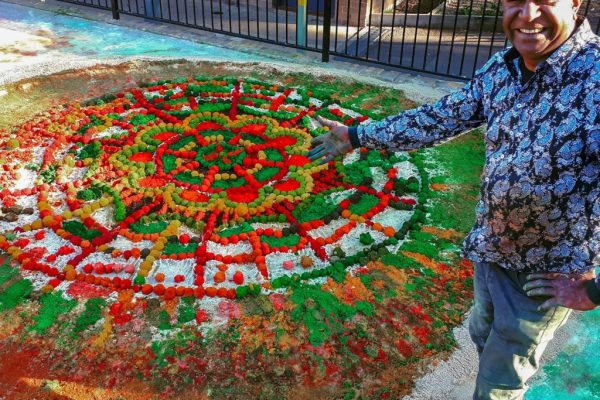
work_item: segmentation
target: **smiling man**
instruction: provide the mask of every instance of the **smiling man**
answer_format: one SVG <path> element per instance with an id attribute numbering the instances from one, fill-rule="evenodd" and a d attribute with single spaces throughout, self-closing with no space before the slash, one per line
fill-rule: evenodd
<path id="1" fill-rule="evenodd" d="M 496 54 L 461 91 L 449 95 L 432 105 L 426 105 L 383 120 L 351 128 L 332 121 L 321 120 L 331 131 L 315 139 L 309 158 L 327 161 L 358 146 L 407 150 L 434 145 L 485 123 L 486 160 L 482 176 L 481 198 L 477 207 L 475 225 L 465 240 L 464 255 L 475 262 L 474 305 L 469 322 L 470 333 L 479 353 L 479 368 L 474 399 L 522 399 L 527 389 L 526 381 L 537 371 L 542 353 L 558 328 L 565 322 L 572 309 L 589 310 L 600 304 L 600 281 L 595 278 L 594 267 L 600 263 L 600 38 L 593 34 L 587 20 L 576 18 L 581 0 L 503 0 L 503 28 L 513 46 Z"/>

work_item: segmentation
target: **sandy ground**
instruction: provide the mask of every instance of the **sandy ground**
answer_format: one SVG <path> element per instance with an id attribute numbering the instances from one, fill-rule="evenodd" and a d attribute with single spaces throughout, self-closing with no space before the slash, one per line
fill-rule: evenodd
<path id="1" fill-rule="evenodd" d="M 136 58 L 101 59 L 92 59 L 71 54 L 62 53 L 56 48 L 35 57 L 29 56 L 22 51 L 37 50 L 45 44 L 44 38 L 0 27 L 0 49 L 17 49 L 21 51 L 5 51 L 0 66 L 0 103 L 7 92 L 3 86 L 36 76 L 47 75 L 67 70 L 75 70 L 99 64 L 114 65 Z M 462 400 L 471 398 L 477 371 L 477 356 L 468 334 L 468 319 L 463 325 L 455 329 L 454 334 L 458 343 L 458 347 L 448 360 L 432 366 L 429 372 L 417 381 L 413 393 L 409 396 L 405 396 L 403 400 Z M 315 65 L 301 65 L 293 66 L 276 61 L 268 65 L 283 73 L 300 71 L 317 75 L 338 75 L 372 84 L 396 88 L 405 91 L 408 97 L 421 102 L 433 101 L 447 93 L 447 89 L 433 88 L 429 83 L 432 78 L 419 78 L 411 75 L 401 83 L 391 83 L 344 70 L 344 63 L 331 63 L 326 68 Z M 557 354 L 562 343 L 567 340 L 577 324 L 576 314 L 558 333 L 556 338 L 550 345 L 543 360 L 549 360 Z M 461 86 L 457 83 L 453 85 L 444 85 L 449 88 Z"/>

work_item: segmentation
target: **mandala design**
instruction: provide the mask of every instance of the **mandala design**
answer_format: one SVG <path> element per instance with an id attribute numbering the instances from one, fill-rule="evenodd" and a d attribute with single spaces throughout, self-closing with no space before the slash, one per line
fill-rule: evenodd
<path id="1" fill-rule="evenodd" d="M 2 143 L 0 159 L 8 160 L 1 178 L 0 248 L 11 255 L 28 277 L 44 290 L 59 289 L 72 296 L 96 296 L 133 288 L 137 296 L 158 296 L 168 300 L 180 296 L 236 298 L 281 289 L 298 283 L 343 274 L 350 268 L 363 266 L 383 249 L 398 246 L 412 223 L 424 217 L 417 203 L 420 184 L 419 171 L 408 154 L 358 151 L 324 165 L 308 160 L 311 138 L 326 131 L 314 119 L 317 114 L 352 125 L 369 119 L 354 110 L 346 109 L 305 90 L 231 79 L 213 80 L 200 77 L 150 83 L 132 90 L 81 104 L 71 104 L 47 113 L 20 127 Z"/>

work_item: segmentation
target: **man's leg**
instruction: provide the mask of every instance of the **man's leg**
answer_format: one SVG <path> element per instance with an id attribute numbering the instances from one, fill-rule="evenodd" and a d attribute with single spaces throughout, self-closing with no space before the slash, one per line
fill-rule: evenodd
<path id="1" fill-rule="evenodd" d="M 479 356 L 483 351 L 483 349 L 491 330 L 494 309 L 491 297 L 487 287 L 487 272 L 489 269 L 489 264 L 479 263 L 475 265 L 475 269 L 473 282 L 474 288 L 474 303 L 469 320 L 469 331 L 471 339 L 475 343 Z"/>
<path id="2" fill-rule="evenodd" d="M 479 371 L 474 396 L 475 400 L 515 400 L 522 399 L 527 389 L 526 381 L 538 370 L 540 358 L 548 343 L 553 337 L 555 332 L 566 320 L 570 313 L 569 309 L 559 307 L 543 312 L 536 310 L 545 300 L 529 298 L 522 289 L 526 274 L 509 271 L 492 264 L 487 271 L 488 290 L 494 306 L 494 315 L 491 329 L 480 357 Z"/>

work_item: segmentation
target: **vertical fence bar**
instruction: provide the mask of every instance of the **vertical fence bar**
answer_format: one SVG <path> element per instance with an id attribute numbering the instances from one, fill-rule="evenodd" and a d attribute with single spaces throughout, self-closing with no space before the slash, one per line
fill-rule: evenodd
<path id="1" fill-rule="evenodd" d="M 265 12 L 266 18 L 267 36 L 266 35 L 268 41 L 270 37 L 269 34 L 270 29 L 269 26 L 269 0 L 265 0 Z"/>
<path id="2" fill-rule="evenodd" d="M 359 0 L 359 5 L 357 19 L 357 24 L 356 41 L 355 52 L 355 56 L 358 57 L 358 52 L 360 36 L 360 32 L 361 28 L 360 29 L 361 21 L 360 22 L 361 8 L 362 2 L 363 1 Z"/>
<path id="3" fill-rule="evenodd" d="M 367 61 L 369 58 L 370 44 L 371 30 L 372 22 L 373 6 L 374 0 L 371 0 L 368 13 L 369 13 L 367 29 L 366 53 L 365 59 L 366 57 Z"/>
<path id="4" fill-rule="evenodd" d="M 385 9 L 385 0 L 381 0 L 380 21 L 379 30 L 379 34 L 377 50 L 377 58 L 376 58 L 379 62 L 380 58 L 381 50 L 381 45 L 383 33 L 383 17 Z"/>
<path id="5" fill-rule="evenodd" d="M 289 44 L 289 4 L 288 0 L 285 0 L 285 43 L 288 44 Z"/>
<path id="6" fill-rule="evenodd" d="M 494 28 L 492 32 L 492 36 L 490 40 L 490 48 L 488 54 L 488 59 L 490 58 L 493 52 L 493 48 L 496 34 L 496 27 L 498 26 L 498 22 L 499 18 L 501 5 L 499 4 L 496 10 L 496 13 L 494 23 Z M 500 3 L 501 0 L 498 0 L 498 3 Z"/>
<path id="7" fill-rule="evenodd" d="M 345 48 L 344 53 L 348 55 L 348 47 L 349 35 L 350 15 L 350 0 L 347 0 L 346 24 L 345 43 Z"/>
<path id="8" fill-rule="evenodd" d="M 238 19 L 238 34 L 241 35 L 241 19 L 240 4 L 240 0 L 236 0 L 237 9 Z"/>
<path id="9" fill-rule="evenodd" d="M 336 3 L 336 11 L 335 30 L 334 49 L 334 51 L 337 51 L 338 39 L 339 18 L 339 0 L 334 0 Z"/>
<path id="10" fill-rule="evenodd" d="M 250 7 L 249 0 L 246 0 L 246 7 L 247 31 L 247 35 L 250 35 Z"/>
<path id="11" fill-rule="evenodd" d="M 111 0 L 111 5 L 112 15 L 113 19 L 118 20 L 120 19 L 120 17 L 117 0 Z"/>
<path id="12" fill-rule="evenodd" d="M 275 24 L 276 30 L 276 42 L 279 42 L 279 2 L 278 0 L 275 1 L 276 9 L 276 20 Z"/>
<path id="13" fill-rule="evenodd" d="M 483 28 L 485 24 L 486 20 L 486 15 L 488 0 L 485 0 L 484 3 L 482 12 L 482 16 L 478 37 L 474 59 L 473 69 L 472 70 L 471 75 L 474 76 L 477 69 L 478 63 L 478 59 L 481 42 L 481 40 L 483 33 Z M 493 29 L 495 30 L 496 26 L 495 27 L 495 23 Z"/>
<path id="14" fill-rule="evenodd" d="M 219 0 L 219 9 L 218 13 L 219 17 L 219 29 L 222 30 L 223 30 L 223 13 L 222 4 L 222 0 Z"/>
<path id="15" fill-rule="evenodd" d="M 167 9 L 168 13 L 167 13 L 169 21 L 173 20 L 172 19 L 171 8 L 171 4 L 170 0 L 167 0 Z M 162 5 L 162 1 L 159 0 L 161 3 Z"/>
<path id="16" fill-rule="evenodd" d="M 434 70 L 436 73 L 438 70 L 439 62 L 442 43 L 442 39 L 444 32 L 444 25 L 446 13 L 447 1 L 443 1 L 443 8 L 440 26 L 439 38 L 438 43 L 438 49 L 437 49 L 435 65 Z"/>
<path id="17" fill-rule="evenodd" d="M 196 4 L 196 0 L 192 0 L 192 8 L 193 12 L 194 24 L 195 26 L 199 25 L 197 23 L 197 17 Z"/>
<path id="18" fill-rule="evenodd" d="M 229 32 L 232 33 L 232 14 L 231 10 L 232 6 L 231 4 L 231 0 L 228 0 L 228 6 L 227 4 L 228 10 L 228 18 Z"/>
<path id="19" fill-rule="evenodd" d="M 308 1 L 304 0 L 304 26 L 303 30 L 304 40 L 303 46 L 308 48 L 308 33 L 309 35 L 308 26 Z"/>
<path id="20" fill-rule="evenodd" d="M 448 64 L 446 73 L 450 76 L 450 71 L 452 63 L 452 58 L 454 46 L 454 44 L 456 36 L 456 32 L 458 21 L 458 16 L 460 8 L 460 0 L 457 0 L 455 15 L 453 30 L 450 48 L 448 60 Z"/>
<path id="21" fill-rule="evenodd" d="M 405 1 L 404 24 L 401 43 L 400 54 L 399 65 L 402 65 L 403 60 L 404 48 L 406 33 L 407 22 L 408 16 L 408 0 L 405 0 Z"/>
<path id="22" fill-rule="evenodd" d="M 323 33 L 322 56 L 322 62 L 328 62 L 330 54 L 330 44 L 331 22 L 331 0 L 324 0 L 324 5 L 323 28 Z"/>
<path id="23" fill-rule="evenodd" d="M 470 25 L 473 9 L 473 0 L 471 0 L 470 4 L 466 30 L 465 34 L 465 38 L 463 46 L 463 50 L 461 58 L 460 66 L 459 71 L 459 75 L 462 75 L 465 57 L 467 50 L 469 36 L 470 30 Z"/>
<path id="24" fill-rule="evenodd" d="M 391 58 L 393 47 L 393 42 L 395 26 L 396 10 L 396 1 L 394 0 L 393 7 L 392 25 L 391 30 L 390 40 L 388 56 L 388 60 L 387 61 L 389 65 L 391 62 Z"/>
<path id="25" fill-rule="evenodd" d="M 256 2 L 256 9 L 255 7 L 256 15 L 256 28 L 257 32 L 256 37 L 260 38 L 260 18 L 259 5 L 259 1 L 261 0 L 255 0 Z"/>
<path id="26" fill-rule="evenodd" d="M 421 11 L 421 1 L 419 1 L 417 7 L 417 13 L 415 27 L 415 32 L 412 51 L 411 58 L 411 62 L 410 67 L 414 67 L 415 56 L 417 44 L 417 40 L 419 29 L 419 23 Z"/>
<path id="27" fill-rule="evenodd" d="M 319 45 L 319 39 L 318 41 L 319 35 L 319 11 L 320 1 L 322 0 L 317 0 L 317 7 L 316 24 L 315 44 L 315 48 L 318 49 Z"/>
<path id="28" fill-rule="evenodd" d="M 432 4 L 432 8 L 429 13 L 429 17 L 427 31 L 427 37 L 426 35 L 424 54 L 423 61 L 422 70 L 426 70 L 427 57 L 428 53 L 430 37 L 433 12 L 433 2 Z"/>

